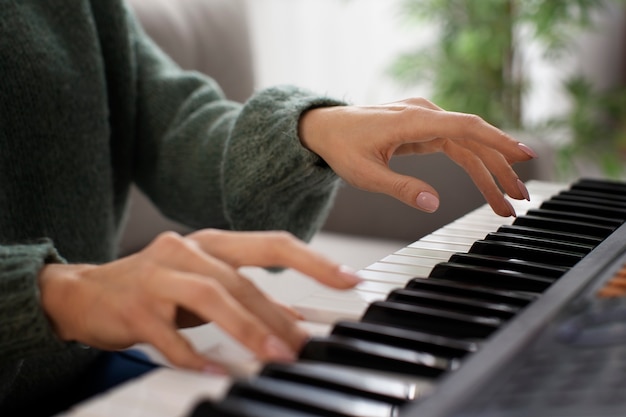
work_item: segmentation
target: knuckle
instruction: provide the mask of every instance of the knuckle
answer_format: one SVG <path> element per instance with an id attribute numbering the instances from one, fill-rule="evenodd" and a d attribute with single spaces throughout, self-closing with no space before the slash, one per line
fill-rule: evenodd
<path id="1" fill-rule="evenodd" d="M 391 189 L 394 194 L 398 196 L 405 196 L 411 193 L 411 186 L 410 182 L 406 179 L 402 178 L 398 178 L 393 181 L 391 185 Z"/>
<path id="2" fill-rule="evenodd" d="M 231 294 L 236 298 L 240 300 L 252 299 L 256 298 L 261 295 L 257 287 L 249 280 L 241 275 L 237 275 L 238 277 L 233 284 L 230 290 Z"/>
<path id="3" fill-rule="evenodd" d="M 476 129 L 484 126 L 487 123 L 480 116 L 473 114 L 463 114 L 461 115 L 462 119 L 462 123 L 471 129 Z"/>
<path id="4" fill-rule="evenodd" d="M 282 246 L 291 246 L 298 243 L 299 241 L 293 234 L 287 231 L 276 231 L 274 237 L 277 243 Z"/>
<path id="5" fill-rule="evenodd" d="M 185 242 L 183 237 L 179 234 L 175 232 L 171 231 L 167 231 L 161 233 L 155 238 L 149 248 L 159 251 L 171 251 L 180 250 L 181 247 L 185 246 Z"/>

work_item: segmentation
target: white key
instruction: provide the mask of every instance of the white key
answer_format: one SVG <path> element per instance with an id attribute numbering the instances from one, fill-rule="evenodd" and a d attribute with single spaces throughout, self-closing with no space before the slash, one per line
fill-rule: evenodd
<path id="1" fill-rule="evenodd" d="M 121 416 L 144 417 L 181 417 L 186 416 L 199 399 L 208 399 L 219 400 L 224 396 L 232 381 L 231 377 L 205 374 L 197 372 L 160 368 L 120 387 L 107 392 L 88 401 L 62 415 L 66 417 L 104 417 Z"/>

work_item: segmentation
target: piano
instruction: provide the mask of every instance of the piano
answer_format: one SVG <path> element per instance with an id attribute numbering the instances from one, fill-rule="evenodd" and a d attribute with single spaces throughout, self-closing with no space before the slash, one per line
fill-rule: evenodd
<path id="1" fill-rule="evenodd" d="M 294 303 L 316 335 L 303 347 L 296 362 L 259 364 L 253 371 L 235 378 L 163 368 L 80 405 L 65 415 L 74 417 L 139 416 L 224 417 L 394 417 L 575 416 L 614 417 L 626 415 L 626 227 L 626 183 L 594 179 L 581 179 L 569 185 L 533 181 L 527 183 L 532 202 L 513 202 L 519 215 L 514 219 L 497 218 L 486 205 L 359 271 L 365 282 L 349 292 L 319 288 Z"/>

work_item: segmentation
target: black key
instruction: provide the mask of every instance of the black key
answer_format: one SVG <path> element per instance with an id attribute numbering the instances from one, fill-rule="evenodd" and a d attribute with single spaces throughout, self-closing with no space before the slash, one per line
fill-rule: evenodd
<path id="1" fill-rule="evenodd" d="M 515 271 L 499 270 L 479 266 L 459 264 L 448 262 L 441 262 L 434 267 L 430 273 L 430 277 L 458 281 L 480 285 L 502 290 L 517 291 L 523 291 L 537 293 L 543 292 L 554 283 L 555 279 L 528 274 Z"/>
<path id="2" fill-rule="evenodd" d="M 585 190 L 597 192 L 603 192 L 608 194 L 625 195 L 626 193 L 626 183 L 614 181 L 599 179 L 584 178 L 579 180 L 569 188 L 575 190 Z"/>
<path id="3" fill-rule="evenodd" d="M 461 358 L 468 354 L 477 351 L 478 347 L 476 343 L 412 330 L 397 328 L 375 323 L 344 321 L 340 321 L 334 326 L 331 334 L 335 335 L 376 342 L 388 345 L 421 352 L 430 353 L 447 359 Z"/>
<path id="4" fill-rule="evenodd" d="M 515 225 L 527 226 L 531 227 L 562 231 L 605 238 L 611 234 L 616 228 L 602 225 L 553 217 L 537 216 L 529 214 L 517 218 L 513 223 Z"/>
<path id="5" fill-rule="evenodd" d="M 405 288 L 435 291 L 441 293 L 461 296 L 490 302 L 503 303 L 520 307 L 525 307 L 533 301 L 537 299 L 537 295 L 525 292 L 520 292 L 494 289 L 490 287 L 481 286 L 469 281 L 467 283 L 431 277 L 433 278 L 414 278 L 409 281 Z"/>
<path id="6" fill-rule="evenodd" d="M 560 266 L 570 267 L 574 265 L 584 257 L 580 254 L 552 249 L 537 248 L 530 246 L 506 242 L 479 240 L 472 245 L 469 252 L 471 253 L 495 256 L 523 260 Z"/>
<path id="7" fill-rule="evenodd" d="M 318 413 L 313 414 L 306 412 L 290 409 L 259 401 L 252 400 L 244 398 L 239 398 L 233 399 L 229 397 L 218 403 L 207 401 L 202 401 L 193 408 L 192 413 L 189 417 L 320 417 Z"/>
<path id="8" fill-rule="evenodd" d="M 516 234 L 527 236 L 542 238 L 559 240 L 574 243 L 579 243 L 595 247 L 602 242 L 602 238 L 595 236 L 585 235 L 553 230 L 542 229 L 517 225 L 504 225 L 497 228 L 497 232 Z"/>
<path id="9" fill-rule="evenodd" d="M 606 198 L 602 198 L 596 195 L 596 196 L 579 195 L 574 193 L 568 192 L 562 192 L 558 194 L 551 197 L 550 200 L 557 201 L 577 202 L 591 204 L 618 209 L 626 209 L 626 198 L 622 201 L 617 201 L 613 199 Z"/>
<path id="10" fill-rule="evenodd" d="M 363 368 L 430 378 L 436 378 L 445 372 L 454 369 L 458 366 L 457 361 L 418 351 L 394 347 L 379 343 L 361 340 L 340 336 L 331 335 L 326 337 L 314 337 L 309 340 L 300 351 L 299 358 L 303 360 L 309 360 L 332 363 Z"/>
<path id="11" fill-rule="evenodd" d="M 228 397 L 235 401 L 248 399 L 292 410 L 321 416 L 344 417 L 394 417 L 397 412 L 397 406 L 382 402 L 336 392 L 329 390 L 289 381 L 281 381 L 263 377 L 258 377 L 251 380 L 235 382 L 228 392 Z"/>
<path id="12" fill-rule="evenodd" d="M 295 363 L 268 363 L 259 374 L 265 377 L 287 381 L 297 382 L 358 396 L 392 404 L 401 405 L 416 398 L 416 388 L 414 384 L 383 376 L 358 372 L 351 369 L 331 364 L 316 362 L 299 362 Z"/>
<path id="13" fill-rule="evenodd" d="M 525 226 L 539 229 L 561 231 L 571 233 L 594 236 L 604 239 L 614 231 L 614 227 L 603 226 L 584 222 L 567 220 L 555 218 L 551 218 L 528 215 L 518 217 L 514 220 L 513 225 Z"/>
<path id="14" fill-rule="evenodd" d="M 609 200 L 618 203 L 626 203 L 626 194 L 619 194 L 607 193 L 585 190 L 570 189 L 563 191 L 558 195 L 578 196 L 596 198 L 604 200 Z"/>
<path id="15" fill-rule="evenodd" d="M 484 239 L 489 240 L 516 243 L 539 248 L 563 250 L 569 252 L 578 253 L 584 256 L 590 252 L 593 248 L 593 246 L 577 243 L 572 243 L 558 240 L 535 237 L 525 236 L 514 234 L 499 232 L 491 232 L 486 235 Z"/>
<path id="16" fill-rule="evenodd" d="M 502 320 L 493 317 L 471 316 L 464 314 L 427 307 L 423 307 L 388 301 L 379 301 L 371 303 L 363 316 L 361 321 L 384 324 L 391 326 L 421 331 L 442 336 L 470 339 L 481 339 L 489 336 L 503 324 Z"/>
<path id="17" fill-rule="evenodd" d="M 436 292 L 423 291 L 412 289 L 397 289 L 389 293 L 387 300 L 397 302 L 420 306 L 439 308 L 450 311 L 488 317 L 496 317 L 505 320 L 507 320 L 516 315 L 521 309 L 510 305 L 493 303 L 461 297 L 435 293 Z"/>
<path id="18" fill-rule="evenodd" d="M 456 253 L 449 258 L 449 262 L 460 264 L 480 266 L 496 269 L 503 269 L 516 271 L 546 277 L 559 278 L 571 268 L 527 261 L 472 253 Z"/>
<path id="19" fill-rule="evenodd" d="M 553 199 L 542 202 L 540 209 L 584 214 L 601 217 L 605 217 L 618 220 L 622 223 L 626 217 L 626 209 L 622 209 L 595 204 L 579 202 L 574 202 Z"/>
<path id="20" fill-rule="evenodd" d="M 598 216 L 569 212 L 562 212 L 554 210 L 538 209 L 531 209 L 527 211 L 526 215 L 532 216 L 543 217 L 553 219 L 568 220 L 585 223 L 610 227 L 614 230 L 622 224 L 624 220 L 619 220 Z"/>

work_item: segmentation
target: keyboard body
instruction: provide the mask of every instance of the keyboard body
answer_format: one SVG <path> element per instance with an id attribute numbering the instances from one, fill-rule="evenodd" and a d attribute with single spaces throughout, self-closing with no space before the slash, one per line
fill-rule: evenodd
<path id="1" fill-rule="evenodd" d="M 626 228 L 621 225 L 626 217 L 626 185 L 582 180 L 582 192 L 570 192 L 570 185 L 536 182 L 528 183 L 533 202 L 514 202 L 519 219 L 497 218 L 487 205 L 358 272 L 366 281 L 353 291 L 339 292 L 318 287 L 293 303 L 317 334 L 302 351 L 298 363 L 291 365 L 274 364 L 260 365 L 244 379 L 201 375 L 173 369 L 163 369 L 74 409 L 67 416 L 150 415 L 176 415 L 188 417 L 314 416 L 368 417 L 577 416 L 626 416 L 626 396 L 622 395 L 626 373 L 626 237 Z M 529 249 L 530 243 L 554 226 L 560 238 L 542 236 L 539 249 Z M 609 188 L 604 197 L 586 187 Z M 474 262 L 487 257 L 489 267 Z M 557 224 L 544 228 L 545 217 Z M 523 237 L 511 236 L 523 230 Z"/>

